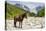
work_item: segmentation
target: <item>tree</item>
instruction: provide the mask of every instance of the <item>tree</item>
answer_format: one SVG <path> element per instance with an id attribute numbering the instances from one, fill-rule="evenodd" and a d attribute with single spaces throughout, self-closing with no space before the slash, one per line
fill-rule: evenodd
<path id="1" fill-rule="evenodd" d="M 35 16 L 35 13 L 29 13 L 30 16 Z"/>
<path id="2" fill-rule="evenodd" d="M 45 8 L 42 8 L 40 11 L 39 10 L 37 15 L 41 17 L 45 16 Z"/>

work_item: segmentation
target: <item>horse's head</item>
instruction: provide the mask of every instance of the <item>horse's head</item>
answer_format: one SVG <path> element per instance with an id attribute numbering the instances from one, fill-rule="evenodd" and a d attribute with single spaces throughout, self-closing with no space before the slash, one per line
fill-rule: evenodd
<path id="1" fill-rule="evenodd" d="M 23 17 L 27 18 L 27 13 L 25 13 L 24 12 Z"/>

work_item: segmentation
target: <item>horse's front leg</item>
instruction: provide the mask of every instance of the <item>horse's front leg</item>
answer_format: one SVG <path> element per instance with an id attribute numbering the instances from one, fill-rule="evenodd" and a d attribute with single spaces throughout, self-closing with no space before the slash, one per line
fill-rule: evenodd
<path id="1" fill-rule="evenodd" d="M 21 29 L 22 27 L 22 21 L 21 23 Z"/>
<path id="2" fill-rule="evenodd" d="M 19 23 L 19 29 L 20 27 L 20 21 Z"/>

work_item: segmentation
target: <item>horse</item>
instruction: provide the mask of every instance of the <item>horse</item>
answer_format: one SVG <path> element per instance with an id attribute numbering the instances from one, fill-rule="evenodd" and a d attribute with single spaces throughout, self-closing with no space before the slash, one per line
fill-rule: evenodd
<path id="1" fill-rule="evenodd" d="M 24 14 L 16 16 L 16 18 L 14 15 L 14 26 L 17 27 L 16 24 L 17 20 L 19 23 L 19 28 L 22 28 L 22 23 L 24 18 L 27 18 L 27 16 L 25 12 Z"/>

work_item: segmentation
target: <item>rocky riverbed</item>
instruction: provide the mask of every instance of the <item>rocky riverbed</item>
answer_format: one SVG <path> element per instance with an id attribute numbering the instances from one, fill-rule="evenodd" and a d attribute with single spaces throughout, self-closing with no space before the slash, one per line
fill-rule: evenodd
<path id="1" fill-rule="evenodd" d="M 45 27 L 45 18 L 43 17 L 28 17 L 27 19 L 25 18 L 23 19 L 22 28 L 15 28 L 14 25 L 14 20 L 6 20 L 6 26 L 7 30 L 11 31 L 15 30 L 13 31 L 17 30 L 21 30 L 30 29 L 41 29 Z M 17 22 L 17 26 L 19 26 L 19 22 Z"/>

